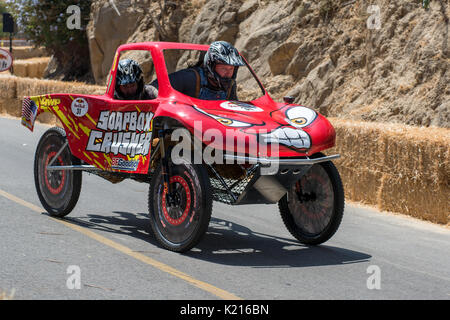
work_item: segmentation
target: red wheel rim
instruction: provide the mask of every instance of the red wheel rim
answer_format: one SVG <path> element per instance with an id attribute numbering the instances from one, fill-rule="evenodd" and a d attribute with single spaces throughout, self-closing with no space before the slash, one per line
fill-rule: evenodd
<path id="1" fill-rule="evenodd" d="M 168 211 L 167 206 L 166 198 L 167 196 L 168 190 L 164 189 L 162 196 L 162 208 L 164 216 L 167 222 L 174 226 L 177 226 L 184 222 L 186 219 L 190 210 L 191 204 L 191 195 L 189 187 L 185 179 L 180 176 L 172 176 L 170 179 L 170 184 L 179 183 L 182 187 L 184 191 L 186 198 L 186 206 L 181 217 L 175 219 L 171 217 Z"/>
<path id="2" fill-rule="evenodd" d="M 52 186 L 49 180 L 47 168 L 48 164 L 51 160 L 56 154 L 56 152 L 50 152 L 47 156 L 47 158 L 45 162 L 44 167 L 45 182 L 48 189 L 51 193 L 55 195 L 60 193 L 62 190 L 64 186 L 66 177 L 66 172 L 62 170 L 61 173 L 61 180 L 59 184 L 56 188 Z M 56 161 L 57 163 L 58 161 L 61 166 L 63 163 L 61 156 L 59 156 Z"/>

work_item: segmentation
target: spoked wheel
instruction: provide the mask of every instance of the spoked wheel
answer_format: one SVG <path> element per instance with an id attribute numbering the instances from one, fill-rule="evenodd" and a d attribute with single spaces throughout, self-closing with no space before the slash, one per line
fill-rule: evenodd
<path id="1" fill-rule="evenodd" d="M 55 157 L 63 146 L 66 141 L 66 135 L 63 129 L 55 127 L 46 131 L 40 140 L 35 155 L 34 170 L 34 174 L 36 189 L 41 203 L 50 215 L 58 217 L 64 217 L 72 211 L 78 200 L 81 188 L 81 184 L 82 178 L 81 171 L 63 170 L 48 170 L 47 167 Z M 80 161 L 72 155 L 67 145 L 54 161 L 51 166 L 63 166 L 80 164 Z"/>
<path id="2" fill-rule="evenodd" d="M 331 161 L 313 165 L 307 173 L 295 183 L 284 197 L 279 202 L 279 207 L 282 219 L 289 232 L 298 240 L 303 244 L 316 245 L 324 242 L 330 239 L 337 230 L 343 217 L 344 207 L 344 193 L 342 183 L 338 171 Z"/>
<path id="3" fill-rule="evenodd" d="M 165 248 L 172 251 L 183 252 L 188 250 L 196 245 L 207 230 L 211 215 L 212 209 L 212 195 L 207 171 L 203 166 L 190 164 L 181 164 L 179 165 L 172 165 L 170 181 L 172 192 L 170 195 L 168 189 L 164 188 L 161 165 L 156 169 L 152 178 L 149 189 L 149 210 L 151 227 L 156 238 L 161 245 Z"/>

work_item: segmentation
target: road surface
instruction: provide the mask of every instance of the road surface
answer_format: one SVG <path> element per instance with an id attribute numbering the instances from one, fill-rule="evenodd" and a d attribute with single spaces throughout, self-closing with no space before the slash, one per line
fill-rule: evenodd
<path id="1" fill-rule="evenodd" d="M 79 201 L 73 212 L 62 220 L 51 218 L 43 210 L 35 190 L 33 174 L 33 159 L 38 140 L 48 126 L 37 124 L 34 134 L 21 125 L 18 119 L 0 118 L 0 290 L 7 294 L 14 292 L 14 299 L 171 299 L 205 300 L 216 299 L 299 299 L 450 299 L 450 229 L 399 215 L 384 213 L 357 205 L 347 204 L 341 227 L 332 239 L 318 247 L 307 247 L 297 243 L 284 227 L 275 205 L 229 206 L 214 202 L 212 219 L 207 233 L 199 245 L 184 255 L 160 249 L 151 233 L 147 213 L 147 184 L 125 181 L 115 185 L 96 176 L 83 173 L 83 185 Z"/>

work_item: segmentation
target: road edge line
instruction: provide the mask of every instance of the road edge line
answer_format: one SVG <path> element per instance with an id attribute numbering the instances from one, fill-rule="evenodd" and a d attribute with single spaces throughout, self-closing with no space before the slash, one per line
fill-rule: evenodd
<path id="1" fill-rule="evenodd" d="M 116 250 L 154 267 L 164 272 L 183 280 L 196 287 L 225 300 L 243 300 L 243 299 L 231 293 L 200 280 L 196 279 L 191 276 L 168 265 L 135 251 L 112 240 L 79 226 L 64 220 L 48 216 L 49 218 L 66 226 L 95 240 Z M 39 207 L 0 189 L 0 195 L 10 200 L 39 213 L 45 212 L 45 210 Z"/>

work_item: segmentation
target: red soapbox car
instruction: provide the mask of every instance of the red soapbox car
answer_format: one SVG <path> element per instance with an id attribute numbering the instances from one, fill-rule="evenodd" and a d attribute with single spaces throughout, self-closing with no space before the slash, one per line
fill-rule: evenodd
<path id="1" fill-rule="evenodd" d="M 274 102 L 246 61 L 244 66 L 239 68 L 237 80 L 239 101 L 219 101 L 201 100 L 178 92 L 171 85 L 168 73 L 181 68 L 183 63 L 202 55 L 209 49 L 207 45 L 158 42 L 147 42 L 122 45 L 117 49 L 107 81 L 107 89 L 105 95 L 53 94 L 25 97 L 22 104 L 22 123 L 32 131 L 36 118 L 43 112 L 53 113 L 63 125 L 47 130 L 38 143 L 34 163 L 35 184 L 40 201 L 51 216 L 63 217 L 72 211 L 79 198 L 83 170 L 95 174 L 114 183 L 130 179 L 149 184 L 148 205 L 150 227 L 161 246 L 172 251 L 183 252 L 195 246 L 208 229 L 214 201 L 233 205 L 256 204 L 277 204 L 286 228 L 301 244 L 317 245 L 331 238 L 340 225 L 344 210 L 344 191 L 338 171 L 332 162 L 340 155 L 326 156 L 321 152 L 335 145 L 335 130 L 327 119 L 311 108 L 295 104 L 292 97 L 284 97 L 284 103 Z M 115 78 L 119 60 L 126 57 L 141 58 L 145 75 L 156 76 L 159 84 L 158 96 L 151 100 L 114 100 Z"/>

